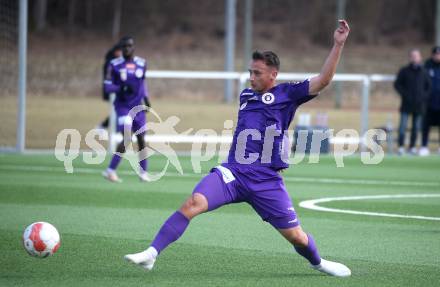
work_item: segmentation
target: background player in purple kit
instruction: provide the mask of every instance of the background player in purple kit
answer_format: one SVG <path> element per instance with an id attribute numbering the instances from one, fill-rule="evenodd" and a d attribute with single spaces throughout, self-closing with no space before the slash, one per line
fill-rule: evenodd
<path id="1" fill-rule="evenodd" d="M 320 75 L 300 83 L 285 83 L 276 85 L 276 79 L 280 64 L 278 57 L 272 52 L 254 52 L 249 70 L 252 89 L 245 89 L 240 96 L 240 107 L 237 126 L 227 162 L 212 169 L 210 174 L 204 177 L 195 188 L 192 195 L 184 203 L 179 210 L 170 216 L 162 226 L 148 249 L 139 253 L 126 255 L 125 259 L 146 269 L 151 270 L 159 253 L 183 234 L 191 219 L 200 214 L 230 203 L 245 202 L 251 205 L 259 215 L 276 229 L 293 245 L 295 250 L 309 261 L 312 268 L 330 275 L 343 277 L 352 275 L 350 269 L 342 264 L 321 259 L 312 236 L 303 232 L 279 171 L 288 167 L 283 151 L 284 133 L 288 128 L 299 105 L 311 99 L 329 84 L 334 74 L 345 42 L 349 33 L 349 26 L 345 20 L 340 20 L 338 29 L 334 33 L 334 45 L 322 68 Z"/>
<path id="2" fill-rule="evenodd" d="M 134 107 L 141 105 L 145 102 L 146 106 L 150 108 L 150 105 L 144 84 L 145 75 L 147 64 L 145 60 L 134 55 L 135 46 L 133 37 L 123 37 L 120 41 L 123 56 L 112 60 L 107 72 L 104 84 L 104 89 L 106 93 L 116 93 L 116 98 L 114 102 L 114 106 L 117 116 L 117 131 L 124 133 L 124 125 L 129 125 L 133 131 L 143 131 L 136 134 L 139 151 L 140 177 L 141 181 L 150 181 L 147 172 L 147 160 L 145 154 L 145 142 L 144 138 L 145 134 L 144 127 L 146 123 L 146 118 L 145 113 L 141 112 L 133 116 L 129 114 L 130 110 Z M 120 154 L 125 153 L 126 146 L 122 141 L 117 147 L 118 154 L 114 154 L 107 170 L 102 173 L 104 177 L 113 182 L 121 182 L 120 178 L 116 175 L 116 169 L 122 159 Z"/>

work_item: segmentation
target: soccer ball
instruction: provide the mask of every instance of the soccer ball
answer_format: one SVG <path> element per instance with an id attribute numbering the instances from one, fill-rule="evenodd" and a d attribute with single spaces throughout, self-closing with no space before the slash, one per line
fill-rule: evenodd
<path id="1" fill-rule="evenodd" d="M 57 230 L 54 226 L 49 223 L 45 222 L 35 222 L 28 226 L 25 230 L 23 234 L 23 244 L 25 249 L 29 255 L 40 258 L 45 258 L 53 254 L 57 251 L 60 246 L 60 236 Z"/>

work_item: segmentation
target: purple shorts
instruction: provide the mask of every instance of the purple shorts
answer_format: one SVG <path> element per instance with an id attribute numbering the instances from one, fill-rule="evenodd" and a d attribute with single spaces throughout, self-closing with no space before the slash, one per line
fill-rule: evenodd
<path id="1" fill-rule="evenodd" d="M 140 132 L 140 134 L 144 134 L 145 132 L 146 118 L 144 110 L 136 114 L 134 118 L 132 118 L 129 114 L 130 109 L 126 108 L 118 108 L 116 109 L 117 119 L 117 132 L 123 132 L 124 130 L 124 125 L 126 124 L 130 126 L 131 126 L 132 133 L 133 132 L 137 132 L 142 128 L 145 130 L 142 132 Z"/>
<path id="2" fill-rule="evenodd" d="M 293 208 L 291 199 L 278 172 L 266 167 L 256 167 L 228 164 L 223 164 L 212 169 L 210 173 L 201 180 L 195 188 L 192 194 L 199 193 L 205 196 L 208 202 L 208 210 L 210 211 L 218 208 L 224 205 L 232 203 L 246 202 L 251 205 L 263 220 L 270 223 L 274 227 L 278 229 L 285 229 L 295 227 L 299 225 L 299 221 Z"/>

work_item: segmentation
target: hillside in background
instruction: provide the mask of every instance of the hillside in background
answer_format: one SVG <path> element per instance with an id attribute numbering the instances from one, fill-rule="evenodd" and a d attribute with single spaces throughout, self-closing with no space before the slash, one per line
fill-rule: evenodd
<path id="1" fill-rule="evenodd" d="M 151 41 L 158 37 L 169 36 L 177 34 L 186 36 L 185 44 L 189 44 L 196 48 L 202 41 L 223 38 L 224 33 L 224 21 L 225 1 L 203 0 L 172 0 L 132 1 L 110 0 L 70 0 L 66 1 L 54 0 L 30 0 L 31 31 L 45 34 L 49 39 L 52 34 L 60 33 L 65 36 L 74 38 L 85 31 L 98 35 L 111 37 L 115 19 L 120 20 L 120 34 L 131 34 Z M 359 44 L 374 44 L 397 45 L 416 42 L 432 42 L 434 38 L 435 0 L 348 0 L 345 7 L 346 18 L 350 21 L 353 31 L 352 42 Z M 336 23 L 337 0 L 254 0 L 253 18 L 255 23 L 254 32 L 255 39 L 268 41 L 279 38 L 275 35 L 282 35 L 286 42 L 298 40 L 323 45 L 328 44 L 328 33 L 332 31 Z M 244 15 L 245 0 L 237 0 L 237 31 L 240 37 Z M 114 16 L 120 13 L 120 18 Z"/>
<path id="2" fill-rule="evenodd" d="M 117 0 L 37 0 L 29 2 L 28 88 L 30 95 L 79 96 L 100 96 L 104 53 L 117 41 L 113 37 L 116 15 L 120 13 L 119 35 L 131 34 L 136 38 L 138 55 L 148 59 L 149 69 L 172 70 L 222 70 L 224 66 L 224 1 L 204 0 L 121 1 Z M 435 0 L 348 0 L 346 4 L 346 17 L 350 23 L 352 31 L 344 52 L 344 58 L 338 71 L 353 73 L 395 73 L 407 60 L 407 51 L 415 46 L 421 48 L 424 56 L 428 58 L 434 35 Z M 276 51 L 280 55 L 282 72 L 318 72 L 329 50 L 336 21 L 336 0 L 254 0 L 253 25 L 253 49 Z M 2 9 L 1 64 L 3 95 L 16 95 L 16 30 L 17 0 L 0 0 Z M 171 86 L 174 94 L 204 96 L 207 87 L 215 87 L 210 94 L 222 98 L 222 81 L 204 83 L 197 81 L 175 85 L 154 79 L 150 85 L 154 95 L 169 96 Z M 237 72 L 247 70 L 243 58 L 243 37 L 244 1 L 237 0 L 237 14 L 235 63 Z M 5 15 L 11 18 L 7 22 Z"/>

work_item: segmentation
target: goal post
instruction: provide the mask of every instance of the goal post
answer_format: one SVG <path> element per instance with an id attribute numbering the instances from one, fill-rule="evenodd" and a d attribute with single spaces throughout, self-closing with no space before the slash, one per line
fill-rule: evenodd
<path id="1" fill-rule="evenodd" d="M 20 0 L 19 5 L 19 22 L 18 65 L 18 102 L 17 125 L 17 133 L 16 148 L 17 152 L 22 153 L 25 151 L 26 125 L 26 81 L 27 67 L 27 37 L 28 15 L 28 0 Z"/>

